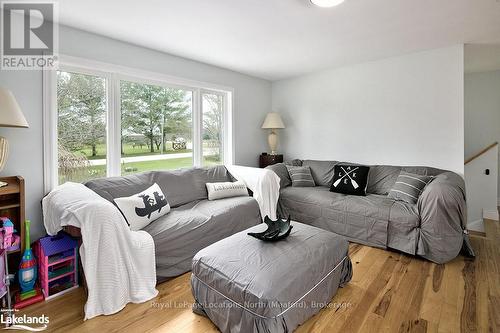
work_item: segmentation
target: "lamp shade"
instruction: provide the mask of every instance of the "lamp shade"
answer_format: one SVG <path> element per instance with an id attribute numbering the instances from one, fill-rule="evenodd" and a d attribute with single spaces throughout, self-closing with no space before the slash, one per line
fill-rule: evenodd
<path id="1" fill-rule="evenodd" d="M 317 6 L 321 7 L 325 7 L 325 8 L 329 7 L 333 7 L 338 5 L 344 2 L 344 0 L 311 0 L 311 2 Z"/>
<path id="2" fill-rule="evenodd" d="M 28 128 L 29 126 L 12 92 L 4 88 L 0 87 L 0 127 L 21 127 Z"/>
<path id="3" fill-rule="evenodd" d="M 279 113 L 275 112 L 271 112 L 267 114 L 263 124 L 262 123 L 262 128 L 265 129 L 280 129 L 285 128 L 285 126 L 283 122 Z"/>

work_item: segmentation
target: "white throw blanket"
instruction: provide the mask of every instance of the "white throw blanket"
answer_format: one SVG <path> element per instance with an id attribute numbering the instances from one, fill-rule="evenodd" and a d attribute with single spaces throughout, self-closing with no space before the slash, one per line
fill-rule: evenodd
<path id="1" fill-rule="evenodd" d="M 253 196 L 259 204 L 262 220 L 266 215 L 275 220 L 280 187 L 280 179 L 276 174 L 276 173 L 270 170 L 251 167 L 232 165 L 227 165 L 226 167 L 231 174 L 238 180 L 243 181 L 249 189 L 253 192 Z"/>
<path id="2" fill-rule="evenodd" d="M 120 311 L 128 302 L 139 303 L 147 301 L 155 297 L 159 293 L 156 289 L 155 251 L 152 237 L 146 231 L 131 231 L 117 208 L 112 204 L 82 184 L 66 183 L 51 191 L 42 201 L 45 228 L 50 235 L 56 234 L 63 226 L 70 225 L 81 229 L 83 243 L 80 249 L 80 254 L 88 288 L 88 298 L 85 307 L 85 320 L 103 314 L 108 315 Z"/>

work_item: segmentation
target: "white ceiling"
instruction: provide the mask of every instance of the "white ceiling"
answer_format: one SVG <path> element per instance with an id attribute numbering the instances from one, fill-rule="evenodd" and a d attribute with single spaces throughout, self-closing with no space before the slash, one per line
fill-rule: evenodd
<path id="1" fill-rule="evenodd" d="M 416 51 L 441 47 L 460 43 L 479 42 L 486 43 L 500 41 L 500 0 L 348 0 L 334 8 L 320 8 L 311 4 L 308 0 L 113 0 L 60 0 L 60 23 L 143 46 L 270 80 L 277 80 L 328 68 L 374 60 Z"/>

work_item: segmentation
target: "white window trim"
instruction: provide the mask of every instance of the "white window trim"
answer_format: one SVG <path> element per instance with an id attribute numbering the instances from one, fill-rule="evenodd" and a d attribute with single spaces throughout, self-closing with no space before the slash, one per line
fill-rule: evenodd
<path id="1" fill-rule="evenodd" d="M 232 145 L 233 139 L 229 140 L 226 143 L 226 138 L 232 138 L 232 131 L 233 123 L 230 110 L 231 110 L 230 98 L 224 98 L 223 112 L 223 118 L 224 120 L 222 137 L 223 136 L 222 148 L 224 163 L 227 164 L 225 155 L 232 156 L 233 154 Z M 225 94 L 225 92 L 221 93 L 222 92 L 206 89 L 199 89 L 199 103 L 202 103 L 202 94 L 216 94 L 221 96 Z M 200 157 L 198 158 L 202 159 L 203 147 L 198 150 Z M 203 127 L 202 119 L 199 119 L 199 126 Z M 202 114 L 203 112 L 202 108 L 200 114 Z M 227 126 L 227 124 L 231 124 L 231 126 Z M 201 143 L 201 140 L 196 141 Z M 201 134 L 201 131 L 197 132 Z"/>
<path id="2" fill-rule="evenodd" d="M 230 138 L 223 145 L 223 154 L 224 164 L 234 164 L 234 133 L 233 129 L 234 123 L 234 89 L 231 87 L 210 83 L 182 78 L 124 66 L 59 54 L 59 66 L 61 70 L 104 77 L 107 81 L 106 89 L 107 103 L 107 148 L 107 176 L 118 176 L 121 172 L 120 160 L 121 156 L 121 133 L 120 84 L 121 80 L 155 85 L 172 88 L 178 88 L 192 92 L 193 107 L 193 166 L 202 166 L 202 143 L 200 138 L 202 122 L 202 113 L 201 92 L 217 92 L 226 94 L 224 110 L 223 138 Z M 44 180 L 44 192 L 48 193 L 58 184 L 57 147 L 57 79 L 55 70 L 42 70 L 43 89 L 43 126 Z"/>
<path id="3" fill-rule="evenodd" d="M 44 165 L 43 169 L 44 183 L 44 194 L 47 194 L 57 184 L 58 176 L 57 160 L 58 156 L 57 147 L 58 136 L 57 129 L 57 112 L 53 112 L 54 108 L 57 104 L 57 89 L 52 88 L 57 84 L 56 79 L 55 71 L 42 70 L 43 111 L 43 155 Z"/>

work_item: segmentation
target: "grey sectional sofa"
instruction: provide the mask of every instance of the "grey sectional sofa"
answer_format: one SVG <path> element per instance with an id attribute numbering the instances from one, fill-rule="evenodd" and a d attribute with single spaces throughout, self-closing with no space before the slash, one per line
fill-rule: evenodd
<path id="1" fill-rule="evenodd" d="M 456 257 L 464 245 L 469 254 L 473 255 L 465 232 L 466 218 L 465 185 L 462 177 L 452 172 L 429 167 L 410 167 L 375 165 L 370 167 L 367 189 L 367 196 L 354 196 L 330 192 L 330 188 L 335 164 L 354 164 L 336 161 L 294 160 L 292 164 L 309 166 L 316 185 L 315 187 L 292 187 L 286 166 L 282 163 L 267 167 L 276 172 L 280 179 L 280 196 L 278 204 L 278 213 L 282 216 L 291 215 L 293 220 L 319 227 L 347 237 L 350 241 L 382 248 L 390 248 L 414 255 L 418 255 L 437 263 L 445 263 Z M 426 187 L 415 205 L 388 198 L 388 194 L 401 170 L 422 175 L 436 176 Z"/>
<path id="2" fill-rule="evenodd" d="M 235 181 L 223 165 L 209 168 L 194 168 L 169 171 L 155 171 L 120 177 L 103 178 L 89 181 L 85 185 L 112 203 L 114 198 L 129 196 L 141 192 L 155 183 L 159 185 L 172 208 L 170 212 L 153 222 L 143 229 L 154 237 L 157 274 L 159 281 L 190 271 L 193 257 L 198 251 L 222 239 L 253 226 L 262 222 L 258 205 L 253 197 L 238 197 L 208 201 L 205 183 L 210 182 L 218 182 Z"/>

